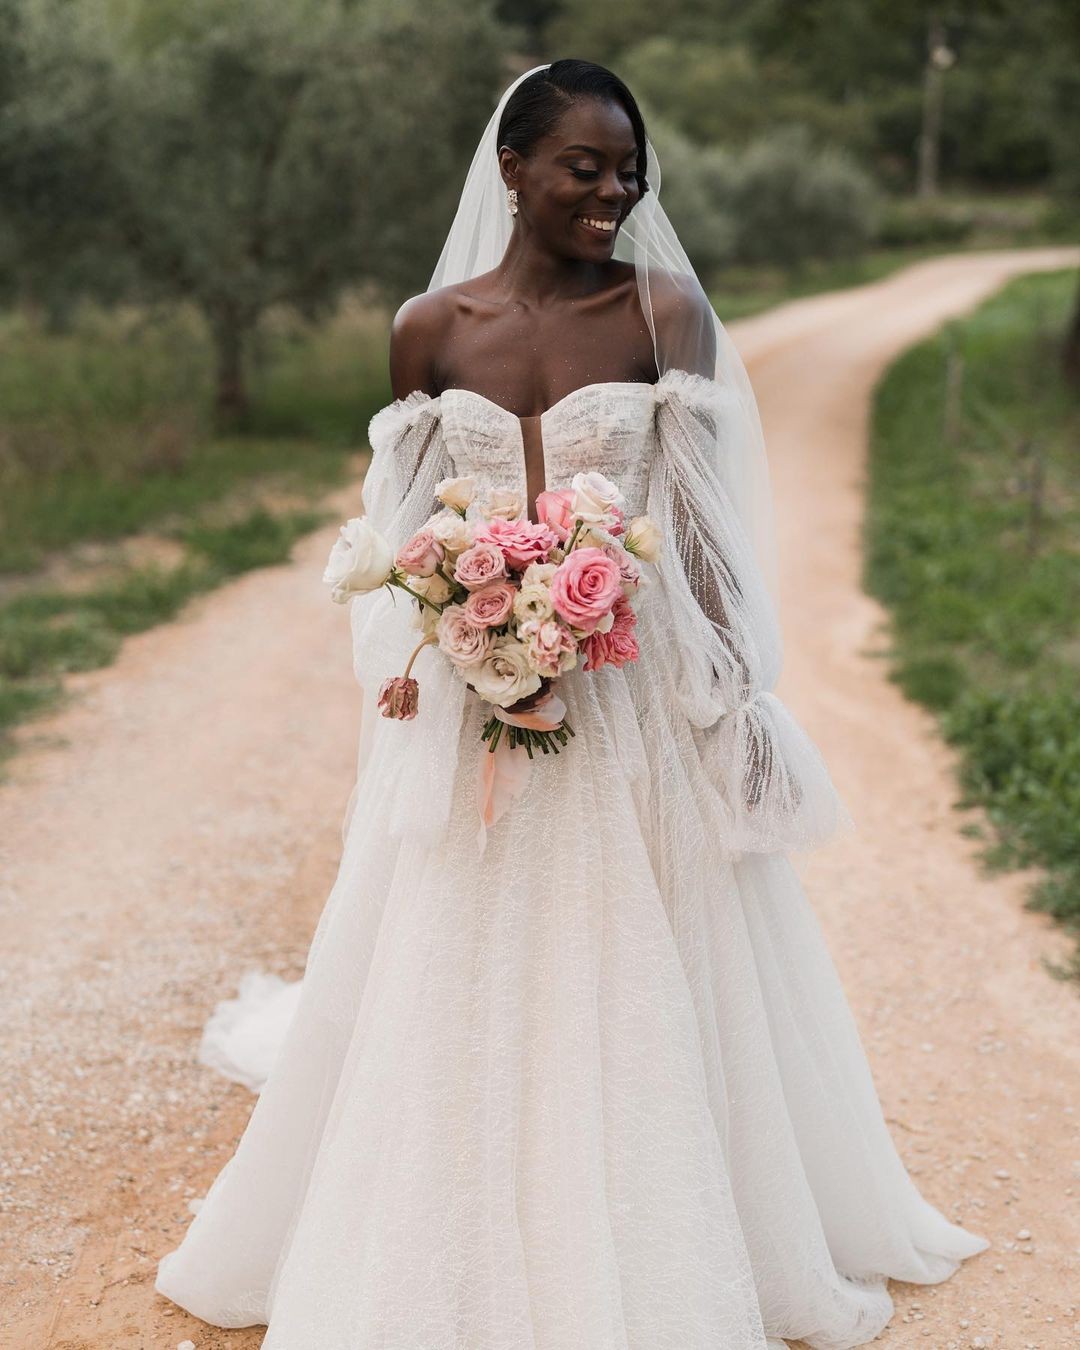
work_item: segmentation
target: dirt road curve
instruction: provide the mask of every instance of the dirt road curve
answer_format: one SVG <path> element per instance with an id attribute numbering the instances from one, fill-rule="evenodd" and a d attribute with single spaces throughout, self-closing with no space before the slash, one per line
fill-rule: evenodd
<path id="1" fill-rule="evenodd" d="M 341 816 L 351 787 L 358 711 L 344 610 L 328 604 L 318 578 L 333 531 L 306 540 L 292 565 L 251 575 L 191 606 L 181 621 L 130 640 L 114 668 L 81 679 L 75 705 L 37 728 L 0 793 L 0 884 L 3 1062 L 0 1066 L 0 1192 L 5 1204 L 0 1275 L 4 1348 L 172 1348 L 188 1337 L 201 1350 L 259 1346 L 263 1331 L 216 1331 L 176 1310 L 151 1289 L 158 1256 L 174 1246 L 198 1197 L 232 1151 L 255 1099 L 192 1061 L 199 1030 L 215 999 L 233 995 L 238 971 L 257 963 L 295 978 L 336 868 Z M 873 286 L 795 303 L 737 327 L 763 409 L 777 498 L 788 656 L 781 691 L 822 747 L 861 831 L 811 857 L 803 869 L 861 1028 L 894 1137 L 925 1194 L 995 1244 L 942 1287 L 894 1286 L 899 1313 L 878 1344 L 899 1347 L 995 1346 L 994 1350 L 1080 1346 L 1080 1257 L 1080 997 L 1045 974 L 1040 957 L 1064 955 L 1066 944 L 1045 920 L 1022 910 L 1022 878 L 984 879 L 958 826 L 949 756 L 924 713 L 906 704 L 883 676 L 881 611 L 858 591 L 858 534 L 868 393 L 890 357 L 1022 271 L 1068 265 L 1076 254 L 1050 250 L 961 256 L 922 263 Z"/>

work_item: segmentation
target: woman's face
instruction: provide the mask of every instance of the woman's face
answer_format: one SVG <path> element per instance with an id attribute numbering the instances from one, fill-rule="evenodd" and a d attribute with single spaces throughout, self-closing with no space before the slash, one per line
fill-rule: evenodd
<path id="1" fill-rule="evenodd" d="M 518 190 L 518 222 L 557 256 L 600 263 L 611 258 L 619 228 L 641 196 L 636 174 L 638 155 L 632 124 L 624 108 L 616 102 L 585 97 L 567 108 L 552 133 L 540 139 L 527 159 L 506 148 L 500 152 L 500 164 L 505 184 Z"/>

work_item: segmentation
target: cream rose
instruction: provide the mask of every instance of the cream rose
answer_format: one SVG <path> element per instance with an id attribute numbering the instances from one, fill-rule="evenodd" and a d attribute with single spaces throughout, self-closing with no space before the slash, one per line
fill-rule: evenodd
<path id="1" fill-rule="evenodd" d="M 416 594 L 422 595 L 434 604 L 444 604 L 451 596 L 451 586 L 441 574 L 435 573 L 425 577 L 414 577 L 409 580 L 409 590 Z"/>
<path id="2" fill-rule="evenodd" d="M 535 582 L 519 588 L 514 601 L 513 610 L 515 618 L 521 623 L 535 620 L 542 621 L 551 618 L 555 612 L 551 597 L 550 587 L 544 582 Z"/>
<path id="3" fill-rule="evenodd" d="M 465 519 L 451 509 L 431 518 L 426 527 L 448 554 L 457 556 L 472 544 L 472 529 Z"/>
<path id="4" fill-rule="evenodd" d="M 332 587 L 331 598 L 335 603 L 346 603 L 353 595 L 369 593 L 386 584 L 393 570 L 393 553 L 386 539 L 363 518 L 351 518 L 340 528 L 339 537 L 332 547 L 322 580 Z"/>
<path id="5" fill-rule="evenodd" d="M 541 687 L 541 677 L 531 667 L 525 646 L 514 637 L 505 635 L 495 639 L 481 664 L 469 674 L 469 680 L 478 694 L 487 701 L 502 707 L 506 707 L 536 692 Z"/>
<path id="6" fill-rule="evenodd" d="M 526 568 L 522 575 L 522 586 L 540 583 L 548 583 L 557 569 L 557 563 L 533 563 Z"/>
<path id="7" fill-rule="evenodd" d="M 486 520 L 499 519 L 514 521 L 521 516 L 523 509 L 523 502 L 520 494 L 510 489 L 491 488 L 478 507 L 480 513 Z"/>
<path id="8" fill-rule="evenodd" d="M 435 488 L 435 497 L 456 512 L 463 513 L 472 502 L 475 494 L 475 478 L 471 476 L 444 479 Z"/>
<path id="9" fill-rule="evenodd" d="M 623 545 L 628 552 L 646 563 L 656 563 L 660 556 L 662 537 L 659 529 L 653 521 L 647 517 L 642 516 L 633 519 L 627 527 Z"/>

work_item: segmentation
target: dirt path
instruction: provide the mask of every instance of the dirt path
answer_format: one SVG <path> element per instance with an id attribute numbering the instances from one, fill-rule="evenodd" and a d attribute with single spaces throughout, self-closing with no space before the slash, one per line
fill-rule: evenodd
<path id="1" fill-rule="evenodd" d="M 336 869 L 340 822 L 352 781 L 358 710 L 344 610 L 329 604 L 318 580 L 332 530 L 303 542 L 292 565 L 252 574 L 190 607 L 182 621 L 131 639 L 115 667 L 80 679 L 75 705 L 35 729 L 0 793 L 0 965 L 5 1043 L 0 1072 L 3 1348 L 69 1350 L 174 1347 L 188 1337 L 199 1350 L 257 1348 L 263 1330 L 221 1332 L 178 1312 L 151 1288 L 158 1256 L 177 1244 L 188 1210 L 233 1150 L 255 1098 L 192 1062 L 198 1033 L 215 999 L 233 995 L 239 970 L 265 964 L 295 979 Z M 1044 251 L 956 256 L 920 264 L 876 285 L 793 303 L 735 328 L 763 409 L 778 507 L 787 663 L 780 690 L 822 747 L 861 831 L 809 858 L 803 868 L 864 1037 L 893 1134 L 926 1196 L 995 1244 L 942 1287 L 895 1286 L 899 1314 L 879 1344 L 899 1347 L 1077 1347 L 1080 1341 L 1080 1266 L 1080 997 L 1044 973 L 1041 956 L 1063 956 L 1068 945 L 1046 920 L 1022 910 L 1023 878 L 985 879 L 958 828 L 951 763 L 928 718 L 884 679 L 880 609 L 860 593 L 858 536 L 868 393 L 890 357 L 1020 272 L 1076 262 L 1075 253 Z M 339 504 L 355 511 L 355 490 Z"/>

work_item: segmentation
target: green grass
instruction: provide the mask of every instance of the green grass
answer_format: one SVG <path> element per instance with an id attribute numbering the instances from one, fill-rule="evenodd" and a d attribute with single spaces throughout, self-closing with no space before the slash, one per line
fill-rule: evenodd
<path id="1" fill-rule="evenodd" d="M 994 866 L 1037 865 L 1045 871 L 1029 903 L 1053 914 L 1080 936 L 1080 520 L 1080 395 L 1065 386 L 1057 359 L 1061 335 L 1076 295 L 1077 274 L 1068 272 L 1019 279 L 969 317 L 908 352 L 893 365 L 876 390 L 866 526 L 865 585 L 893 611 L 893 675 L 907 694 L 939 714 L 945 736 L 960 749 L 963 801 L 984 806 L 992 829 L 986 840 L 986 860 Z"/>
<path id="2" fill-rule="evenodd" d="M 390 395 L 384 370 L 385 315 L 348 306 L 338 319 L 315 331 L 273 315 L 259 335 L 252 364 L 253 418 L 245 435 L 217 436 L 210 425 L 212 359 L 207 337 L 196 317 L 183 310 L 157 316 L 80 310 L 65 333 L 48 333 L 23 315 L 0 317 L 0 575 L 34 571 L 51 553 L 81 542 L 118 540 L 137 532 L 165 530 L 251 482 L 305 495 L 322 492 L 341 480 L 350 452 L 364 443 L 367 419 Z"/>
<path id="3" fill-rule="evenodd" d="M 64 332 L 48 332 L 24 313 L 0 314 L 0 686 L 0 756 L 12 747 L 12 728 L 61 699 L 65 674 L 102 667 L 114 659 L 124 636 L 173 618 L 188 600 L 247 570 L 285 561 L 295 540 L 325 519 L 319 503 L 345 476 L 366 438 L 367 420 L 391 396 L 385 370 L 386 315 L 353 302 L 316 330 L 282 314 L 268 315 L 251 355 L 252 418 L 244 434 L 221 436 L 211 430 L 212 355 L 201 321 L 185 309 L 158 313 L 81 309 Z M 136 561 L 147 554 L 168 556 L 169 566 Z M 136 534 L 149 549 L 123 547 Z"/>
<path id="4" fill-rule="evenodd" d="M 178 566 L 130 568 L 118 581 L 82 592 L 34 588 L 0 605 L 0 752 L 10 747 L 10 730 L 29 715 L 49 707 L 61 697 L 63 674 L 102 667 L 113 660 L 123 638 L 175 617 L 187 601 L 246 571 L 286 561 L 296 539 L 322 523 L 325 514 L 307 509 L 271 515 L 260 509 L 229 525 L 215 527 L 193 524 L 185 530 L 186 556 Z"/>

